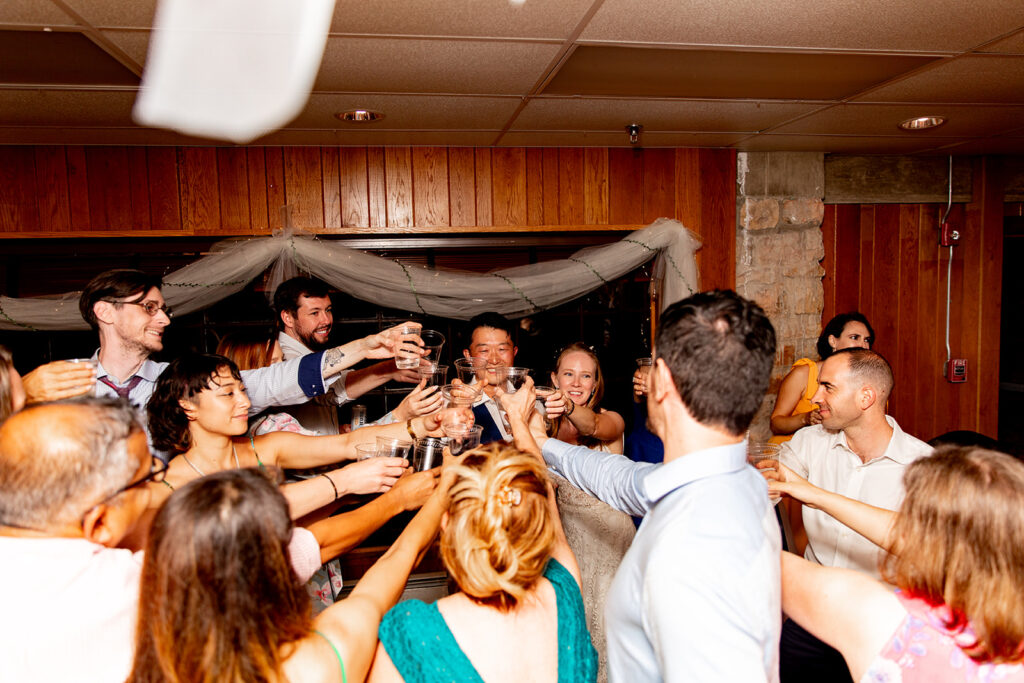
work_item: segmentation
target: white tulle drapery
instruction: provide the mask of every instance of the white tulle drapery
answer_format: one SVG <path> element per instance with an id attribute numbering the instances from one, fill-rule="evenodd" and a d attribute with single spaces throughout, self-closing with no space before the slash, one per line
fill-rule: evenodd
<path id="1" fill-rule="evenodd" d="M 210 255 L 163 277 L 163 295 L 177 315 L 199 311 L 237 292 L 271 267 L 267 290 L 272 292 L 281 281 L 298 273 L 308 273 L 357 298 L 383 306 L 419 314 L 466 320 L 485 311 L 495 311 L 513 318 L 556 306 L 581 296 L 657 257 L 663 261 L 655 270 L 663 274 L 662 307 L 697 291 L 696 251 L 701 242 L 677 220 L 662 219 L 632 233 L 616 243 L 582 249 L 566 259 L 492 271 L 484 274 L 404 264 L 307 235 L 285 232 L 269 237 L 228 240 L 215 244 Z M 88 329 L 78 310 L 78 291 L 52 297 L 26 298 L 0 297 L 0 330 L 69 330 Z"/>

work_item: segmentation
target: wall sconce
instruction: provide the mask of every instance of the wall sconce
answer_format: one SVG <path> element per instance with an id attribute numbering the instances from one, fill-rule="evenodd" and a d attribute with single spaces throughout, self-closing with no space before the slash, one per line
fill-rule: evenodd
<path id="1" fill-rule="evenodd" d="M 639 135 L 644 126 L 636 123 L 632 123 L 625 127 L 629 138 L 630 144 L 635 145 L 639 143 Z"/>

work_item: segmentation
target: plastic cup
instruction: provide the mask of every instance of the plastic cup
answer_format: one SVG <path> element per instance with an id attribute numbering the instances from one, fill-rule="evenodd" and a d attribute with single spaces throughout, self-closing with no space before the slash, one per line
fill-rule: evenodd
<path id="1" fill-rule="evenodd" d="M 355 447 L 357 455 L 357 460 L 363 460 L 377 456 L 377 448 L 376 444 L 360 444 Z"/>
<path id="2" fill-rule="evenodd" d="M 376 455 L 382 457 L 398 457 L 410 459 L 413 443 L 411 440 L 404 440 L 399 438 L 382 436 L 376 437 Z"/>
<path id="3" fill-rule="evenodd" d="M 513 391 L 517 391 L 521 388 L 529 374 L 529 369 L 522 367 L 508 367 L 506 374 L 506 381 Z"/>
<path id="4" fill-rule="evenodd" d="M 427 378 L 426 386 L 442 386 L 446 384 L 449 365 L 440 365 L 433 362 L 428 365 L 421 365 L 418 371 L 421 378 Z"/>
<path id="5" fill-rule="evenodd" d="M 98 360 L 91 358 L 73 358 L 71 359 L 66 359 L 65 362 L 88 365 L 92 368 L 94 379 L 94 385 L 88 390 L 84 392 L 80 395 L 87 396 L 95 396 L 96 394 L 95 378 L 98 371 Z"/>
<path id="6" fill-rule="evenodd" d="M 464 384 L 446 384 L 441 387 L 441 391 L 445 407 L 472 406 L 480 395 L 480 390 L 477 386 Z"/>
<path id="7" fill-rule="evenodd" d="M 422 358 L 432 363 L 437 364 L 440 359 L 441 351 L 445 342 L 445 338 L 443 334 L 435 330 L 422 330 L 420 336 L 424 343 L 424 347 L 428 353 Z"/>
<path id="8" fill-rule="evenodd" d="M 420 353 L 410 350 L 397 350 L 395 356 L 395 364 L 398 369 L 412 369 L 420 366 L 422 357 Z M 409 335 L 420 335 L 422 326 L 411 324 L 402 327 L 398 329 L 399 340 L 402 336 Z"/>
<path id="9" fill-rule="evenodd" d="M 780 444 L 753 442 L 749 442 L 747 450 L 747 462 L 756 467 L 759 462 L 766 461 L 777 461 L 781 446 Z"/>
<path id="10" fill-rule="evenodd" d="M 459 379 L 466 384 L 472 384 L 483 379 L 487 364 L 484 358 L 458 358 L 454 363 Z"/>

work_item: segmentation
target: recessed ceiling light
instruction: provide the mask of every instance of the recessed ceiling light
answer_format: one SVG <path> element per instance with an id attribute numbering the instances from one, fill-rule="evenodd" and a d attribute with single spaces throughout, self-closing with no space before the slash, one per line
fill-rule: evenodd
<path id="1" fill-rule="evenodd" d="M 348 122 L 367 123 L 377 121 L 384 118 L 384 114 L 376 111 L 360 109 L 356 109 L 334 114 L 339 119 Z"/>
<path id="2" fill-rule="evenodd" d="M 945 117 L 939 116 L 924 116 L 906 120 L 898 124 L 899 128 L 909 131 L 913 131 L 924 130 L 937 127 L 943 125 L 946 121 Z"/>

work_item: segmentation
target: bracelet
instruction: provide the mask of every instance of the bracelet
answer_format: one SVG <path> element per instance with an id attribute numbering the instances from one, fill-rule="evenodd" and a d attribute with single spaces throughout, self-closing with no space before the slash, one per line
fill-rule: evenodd
<path id="1" fill-rule="evenodd" d="M 576 405 L 574 401 L 566 395 L 566 399 L 568 400 L 569 408 L 566 412 L 566 417 L 568 417 L 576 410 Z"/>
<path id="2" fill-rule="evenodd" d="M 335 484 L 331 478 L 325 473 L 321 473 L 320 476 L 325 477 L 330 484 L 334 492 L 334 500 L 337 501 L 339 496 L 338 490 Z"/>
<path id="3" fill-rule="evenodd" d="M 413 418 L 409 418 L 406 423 L 407 430 L 410 436 L 415 442 L 418 438 L 413 427 Z"/>

